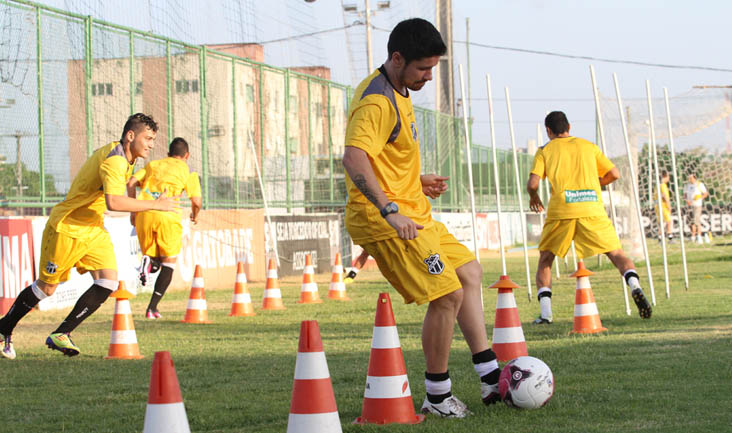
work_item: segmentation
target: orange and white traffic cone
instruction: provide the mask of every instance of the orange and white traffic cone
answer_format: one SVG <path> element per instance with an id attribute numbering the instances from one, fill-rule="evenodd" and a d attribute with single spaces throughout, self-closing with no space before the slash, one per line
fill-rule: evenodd
<path id="1" fill-rule="evenodd" d="M 576 289 L 574 313 L 574 323 L 572 333 L 587 334 L 608 331 L 602 325 L 589 280 L 589 276 L 595 274 L 584 267 L 586 266 L 581 260 L 578 264 L 578 270 L 570 276 L 577 278 Z"/>
<path id="2" fill-rule="evenodd" d="M 231 309 L 229 316 L 252 316 L 257 315 L 255 314 L 251 300 L 251 296 L 247 288 L 247 278 L 244 269 L 244 265 L 242 262 L 238 262 L 237 267 L 236 280 L 234 288 L 234 292 Z"/>
<path id="3" fill-rule="evenodd" d="M 174 365 L 168 351 L 156 352 L 151 371 L 149 394 L 147 407 L 145 415 L 143 433 L 157 433 L 161 432 L 178 433 L 191 433 Z"/>
<path id="4" fill-rule="evenodd" d="M 196 265 L 190 294 L 185 315 L 182 321 L 184 323 L 202 323 L 204 324 L 211 323 L 208 319 L 207 305 L 205 297 L 204 286 L 204 282 L 200 265 Z"/>
<path id="5" fill-rule="evenodd" d="M 278 281 L 277 267 L 274 259 L 270 259 L 268 266 L 267 278 L 263 298 L 263 309 L 268 310 L 280 310 L 285 309 L 282 299 Z"/>
<path id="6" fill-rule="evenodd" d="M 314 280 L 314 271 L 311 256 L 307 253 L 305 267 L 303 273 L 303 281 L 301 287 L 301 295 L 298 303 L 304 304 L 323 303 L 319 296 L 317 284 Z"/>
<path id="7" fill-rule="evenodd" d="M 118 289 L 111 294 L 110 297 L 116 298 L 115 310 L 108 354 L 104 359 L 141 359 L 144 357 L 140 353 L 133 321 L 129 299 L 135 296 L 125 289 L 125 283 L 120 280 Z"/>
<path id="8" fill-rule="evenodd" d="M 317 320 L 301 321 L 300 337 L 294 377 L 292 396 L 287 433 L 342 433 L 339 416 Z"/>
<path id="9" fill-rule="evenodd" d="M 336 300 L 349 301 L 350 299 L 346 294 L 346 287 L 343 278 L 343 268 L 340 253 L 336 253 L 335 262 L 332 268 L 332 275 L 329 289 L 328 298 Z"/>
<path id="10" fill-rule="evenodd" d="M 502 275 L 497 282 L 489 287 L 498 289 L 495 323 L 493 331 L 492 344 L 492 349 L 496 354 L 498 361 L 508 361 L 516 358 L 520 356 L 528 356 L 528 352 L 516 303 L 513 293 L 513 289 L 520 287 L 512 281 L 508 275 Z"/>
<path id="11" fill-rule="evenodd" d="M 361 416 L 354 421 L 355 424 L 387 424 L 391 423 L 414 424 L 424 421 L 424 415 L 415 413 L 405 365 L 389 295 L 381 292 L 378 299 L 369 364 Z"/>

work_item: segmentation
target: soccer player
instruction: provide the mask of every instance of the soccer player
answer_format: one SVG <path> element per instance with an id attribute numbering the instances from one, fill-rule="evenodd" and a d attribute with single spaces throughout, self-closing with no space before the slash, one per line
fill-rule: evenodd
<path id="1" fill-rule="evenodd" d="M 143 286 L 148 278 L 152 260 L 160 270 L 146 313 L 146 319 L 156 319 L 161 318 L 158 308 L 158 304 L 170 284 L 178 255 L 181 249 L 182 228 L 180 214 L 151 210 L 131 214 L 131 220 L 136 229 L 143 257 L 140 278 Z M 202 206 L 200 181 L 197 173 L 191 171 L 187 163 L 190 154 L 188 144 L 183 138 L 175 137 L 169 145 L 168 157 L 148 163 L 145 168 L 135 172 L 127 184 L 129 197 L 135 197 L 138 184 L 141 190 L 139 198 L 143 200 L 154 200 L 167 190 L 169 194 L 178 195 L 185 191 L 191 202 L 190 221 L 195 224 Z"/>
<path id="2" fill-rule="evenodd" d="M 422 345 L 426 363 L 425 384 L 427 393 L 421 411 L 443 417 L 462 418 L 472 413 L 452 394 L 448 365 L 454 325 L 457 321 L 472 353 L 472 361 L 480 379 L 482 401 L 488 405 L 499 400 L 497 382 L 500 374 L 495 353 L 491 350 L 486 331 L 480 296 L 482 269 L 475 256 L 431 216 L 431 206 L 426 196 L 435 197 L 447 190 L 446 178 L 432 174 L 422 175 L 416 122 L 409 92 L 420 90 L 432 77 L 432 70 L 447 49 L 437 29 L 430 22 L 415 18 L 400 22 L 391 32 L 388 42 L 388 57 L 385 63 L 360 83 L 355 92 L 349 112 L 343 161 L 347 174 L 348 199 L 345 222 L 352 239 L 375 259 L 381 272 L 407 303 L 428 304 L 422 328 Z"/>
<path id="3" fill-rule="evenodd" d="M 702 203 L 709 195 L 708 191 L 703 182 L 698 180 L 695 174 L 690 174 L 688 177 L 688 184 L 685 191 L 685 195 L 686 203 L 690 208 L 692 216 L 691 231 L 691 236 L 692 242 L 695 238 L 699 244 L 703 244 L 701 229 Z"/>
<path id="4" fill-rule="evenodd" d="M 46 340 L 46 346 L 69 356 L 79 355 L 80 350 L 71 340 L 70 333 L 84 320 L 96 311 L 118 285 L 115 254 L 109 233 L 104 228 L 104 210 L 128 212 L 149 210 L 172 211 L 177 209 L 177 197 L 168 197 L 166 191 L 153 201 L 136 200 L 126 196 L 126 184 L 133 170 L 136 157 L 146 158 L 153 147 L 158 126 L 151 117 L 140 112 L 129 117 L 123 128 L 121 140 L 106 145 L 96 150 L 83 165 L 71 185 L 65 199 L 53 207 L 42 236 L 39 278 L 30 286 L 21 291 L 6 315 L 0 321 L 0 340 L 3 344 L 2 355 L 13 360 L 16 356 L 11 339 L 15 326 L 39 301 L 53 294 L 60 283 L 67 281 L 71 268 L 75 267 L 79 273 L 90 272 L 93 278 L 93 285 L 81 295 L 70 313 L 60 325 Z"/>
<path id="5" fill-rule="evenodd" d="M 661 170 L 661 183 L 660 187 L 662 204 L 660 213 L 665 229 L 666 234 L 669 241 L 673 240 L 672 226 L 670 193 L 669 192 L 668 185 L 670 178 L 668 172 L 665 170 Z"/>
<path id="6" fill-rule="evenodd" d="M 545 209 L 537 191 L 541 179 L 548 178 L 553 188 L 539 246 L 540 255 L 536 277 L 540 307 L 540 315 L 533 324 L 551 324 L 553 320 L 551 305 L 551 267 L 555 256 L 565 257 L 573 239 L 579 259 L 604 253 L 624 277 L 631 289 L 632 296 L 642 318 L 651 318 L 651 307 L 642 290 L 634 264 L 625 254 L 612 224 L 606 213 L 602 202 L 601 187 L 616 181 L 620 176 L 619 171 L 595 144 L 581 138 L 570 136 L 570 125 L 565 114 L 559 110 L 548 114 L 545 119 L 546 131 L 550 141 L 536 152 L 527 185 L 531 211 L 540 212 Z"/>

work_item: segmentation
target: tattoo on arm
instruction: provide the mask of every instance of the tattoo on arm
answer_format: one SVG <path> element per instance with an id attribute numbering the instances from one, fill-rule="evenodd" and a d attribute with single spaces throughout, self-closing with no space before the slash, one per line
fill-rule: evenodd
<path id="1" fill-rule="evenodd" d="M 362 193 L 368 200 L 378 207 L 377 198 L 369 188 L 367 184 L 366 180 L 364 176 L 360 174 L 357 175 L 352 178 L 354 184 Z"/>

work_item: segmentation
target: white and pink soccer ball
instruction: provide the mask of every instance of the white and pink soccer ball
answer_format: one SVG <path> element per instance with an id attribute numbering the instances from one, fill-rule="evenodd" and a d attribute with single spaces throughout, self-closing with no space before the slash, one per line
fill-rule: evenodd
<path id="1" fill-rule="evenodd" d="M 554 391 L 554 379 L 550 368 L 540 359 L 528 356 L 521 356 L 511 361 L 504 366 L 499 379 L 499 392 L 503 401 L 509 406 L 517 408 L 534 409 L 544 406 L 552 396 Z"/>

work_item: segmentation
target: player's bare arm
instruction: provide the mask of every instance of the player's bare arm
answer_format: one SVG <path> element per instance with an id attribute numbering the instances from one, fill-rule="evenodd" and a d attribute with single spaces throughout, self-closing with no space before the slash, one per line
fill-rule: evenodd
<path id="1" fill-rule="evenodd" d="M 379 209 L 383 209 L 389 202 L 388 198 L 379 185 L 366 152 L 361 149 L 350 146 L 347 146 L 342 160 L 344 167 L 354 184 L 369 201 Z M 424 227 L 415 223 L 409 218 L 398 213 L 392 213 L 385 217 L 386 221 L 394 228 L 401 239 L 408 240 L 416 238 L 419 230 Z"/>
<path id="2" fill-rule="evenodd" d="M 422 186 L 422 190 L 425 195 L 433 199 L 437 198 L 445 192 L 446 192 L 448 188 L 448 184 L 446 182 L 450 177 L 441 176 L 433 174 L 420 175 L 420 181 Z"/>
<path id="3" fill-rule="evenodd" d="M 604 176 L 600 178 L 600 184 L 601 186 L 605 186 L 614 182 L 620 178 L 620 173 L 617 167 L 613 167 L 610 171 L 607 172 Z"/>
<path id="4" fill-rule="evenodd" d="M 529 205 L 531 210 L 537 212 L 542 212 L 544 209 L 543 203 L 538 193 L 539 184 L 541 179 L 538 175 L 532 173 L 529 177 L 527 184 L 527 191 L 530 197 L 530 201 Z"/>
<path id="5" fill-rule="evenodd" d="M 127 183 L 127 191 L 128 197 L 135 199 L 137 192 L 137 187 L 139 184 L 139 180 L 133 176 Z M 136 212 L 130 212 L 130 222 L 132 226 L 135 226 Z"/>
<path id="6" fill-rule="evenodd" d="M 105 200 L 107 208 L 112 211 L 129 212 L 137 212 L 150 210 L 169 211 L 176 211 L 180 208 L 178 200 L 180 196 L 167 197 L 167 191 L 165 191 L 155 200 L 141 200 L 121 195 L 105 194 Z"/>
<path id="7" fill-rule="evenodd" d="M 202 207 L 202 198 L 200 197 L 193 197 L 189 200 L 191 200 L 192 210 L 191 209 L 190 219 L 193 224 L 197 224 L 198 220 L 198 216 Z"/>

